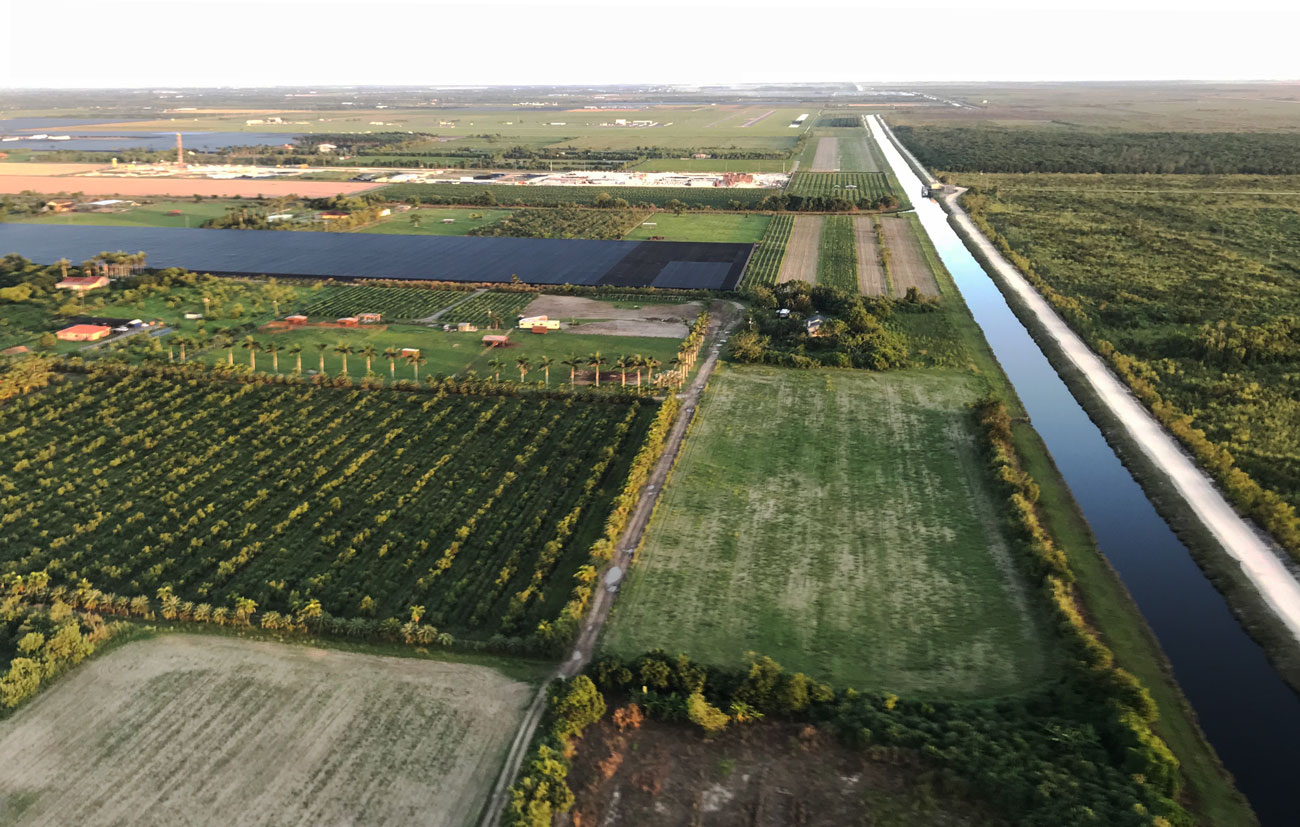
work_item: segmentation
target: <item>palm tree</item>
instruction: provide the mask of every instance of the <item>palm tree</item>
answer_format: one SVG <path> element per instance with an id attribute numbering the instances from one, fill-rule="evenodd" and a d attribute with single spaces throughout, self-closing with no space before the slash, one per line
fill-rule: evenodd
<path id="1" fill-rule="evenodd" d="M 636 387 L 641 387 L 641 374 L 643 369 L 647 367 L 647 360 L 645 356 L 641 354 L 637 354 L 632 357 L 632 362 L 631 367 L 635 370 L 636 378 Z"/>
<path id="2" fill-rule="evenodd" d="M 620 356 L 614 363 L 614 368 L 620 372 L 621 378 L 621 387 L 625 389 L 627 372 L 630 367 L 631 361 L 629 356 Z"/>
<path id="3" fill-rule="evenodd" d="M 520 383 L 523 384 L 526 380 L 526 375 L 531 367 L 531 361 L 526 357 L 522 356 L 516 359 L 515 363 L 520 372 Z"/>
<path id="4" fill-rule="evenodd" d="M 494 382 L 499 382 L 499 373 L 505 365 L 504 361 L 498 357 L 494 357 L 488 362 L 493 371 L 494 377 Z"/>
<path id="5" fill-rule="evenodd" d="M 492 329 L 498 329 L 501 324 L 501 318 L 494 310 L 489 310 L 487 314 L 489 319 L 490 323 Z"/>
<path id="6" fill-rule="evenodd" d="M 256 370 L 256 353 L 262 349 L 261 345 L 255 341 L 251 335 L 248 335 L 240 346 L 248 351 L 250 360 L 250 366 L 255 373 Z"/>
<path id="7" fill-rule="evenodd" d="M 390 346 L 383 351 L 382 355 L 390 361 L 390 377 L 395 380 L 395 367 L 396 359 L 399 358 L 399 352 L 397 348 Z"/>
<path id="8" fill-rule="evenodd" d="M 265 351 L 271 354 L 273 361 L 273 371 L 278 373 L 278 353 L 282 350 L 282 346 L 277 343 L 273 342 L 265 346 Z"/>
<path id="9" fill-rule="evenodd" d="M 673 374 L 674 380 L 679 383 L 682 381 L 683 376 L 683 372 L 685 368 L 685 363 L 680 357 L 675 357 L 668 363 Z"/>
<path id="10" fill-rule="evenodd" d="M 600 368 L 607 360 L 605 356 L 598 351 L 591 353 L 587 360 L 590 365 L 592 365 L 595 371 L 595 387 L 598 388 L 600 380 Z"/>
<path id="11" fill-rule="evenodd" d="M 300 344 L 296 343 L 292 344 L 286 349 L 288 353 L 296 357 L 296 365 L 295 372 L 301 374 L 303 370 L 302 365 L 302 353 L 303 349 Z"/>
<path id="12" fill-rule="evenodd" d="M 653 357 L 643 358 L 643 364 L 647 372 L 647 378 L 649 379 L 660 366 L 661 362 Z"/>
<path id="13" fill-rule="evenodd" d="M 353 346 L 344 342 L 340 342 L 334 347 L 334 351 L 340 355 L 342 359 L 342 374 L 348 375 L 347 356 L 355 351 Z"/>
<path id="14" fill-rule="evenodd" d="M 373 344 L 368 343 L 361 349 L 360 354 L 365 357 L 366 363 L 366 375 L 372 374 L 372 359 L 379 353 Z"/>
<path id="15" fill-rule="evenodd" d="M 185 337 L 177 337 L 174 341 L 179 350 L 180 356 L 180 360 L 184 363 L 186 360 L 186 353 L 187 347 L 191 346 L 191 343 L 189 339 Z"/>
<path id="16" fill-rule="evenodd" d="M 419 377 L 419 368 L 427 363 L 427 358 L 417 354 L 414 354 L 407 357 L 407 361 L 412 365 L 414 378 L 418 383 Z"/>
<path id="17" fill-rule="evenodd" d="M 548 356 L 542 356 L 538 361 L 538 367 L 543 369 L 545 377 L 545 383 L 548 388 L 549 386 L 549 369 L 553 362 L 552 358 Z"/>
<path id="18" fill-rule="evenodd" d="M 325 353 L 329 348 L 328 343 L 318 342 L 314 346 L 318 353 L 319 359 L 319 373 L 324 374 L 325 372 Z"/>
<path id="19" fill-rule="evenodd" d="M 227 349 L 228 355 L 228 365 L 233 366 L 233 342 L 231 338 L 224 334 L 220 334 L 214 337 L 214 342 L 220 347 Z"/>
<path id="20" fill-rule="evenodd" d="M 581 365 L 585 364 L 584 360 L 573 353 L 569 358 L 562 361 L 562 365 L 570 367 L 570 382 L 571 388 L 576 387 L 576 368 Z"/>

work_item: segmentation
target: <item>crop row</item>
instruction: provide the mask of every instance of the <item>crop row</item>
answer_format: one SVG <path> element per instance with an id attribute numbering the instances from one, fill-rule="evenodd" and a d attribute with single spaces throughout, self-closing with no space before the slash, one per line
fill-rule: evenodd
<path id="1" fill-rule="evenodd" d="M 823 220 L 819 244 L 817 268 L 817 283 L 852 293 L 858 292 L 857 263 L 853 225 L 851 216 L 826 216 Z"/>
<path id="2" fill-rule="evenodd" d="M 638 450 L 655 409 L 648 403 L 563 397 L 447 396 L 277 385 L 233 385 L 204 378 L 146 377 L 131 372 L 123 377 L 100 375 L 15 400 L 0 415 L 0 573 L 48 571 L 56 581 L 73 584 L 83 577 L 102 590 L 150 597 L 165 588 L 184 600 L 228 606 L 250 598 L 261 610 L 295 611 L 312 598 L 337 617 L 400 617 L 421 606 L 429 622 L 471 637 L 528 634 L 557 614 L 588 551 L 578 540 L 604 519 L 626 457 Z"/>
<path id="3" fill-rule="evenodd" d="M 477 294 L 445 313 L 439 321 L 447 323 L 467 322 L 482 327 L 490 327 L 494 322 L 505 328 L 514 327 L 516 316 L 536 298 L 536 294 L 529 292 L 499 292 L 485 291 Z"/>
<path id="4" fill-rule="evenodd" d="M 794 216 L 787 214 L 781 214 L 773 217 L 766 230 L 763 237 L 755 248 L 750 258 L 741 282 L 743 287 L 775 284 L 793 226 Z"/>
<path id="5" fill-rule="evenodd" d="M 465 298 L 467 294 L 463 291 L 408 288 L 377 287 L 365 285 L 328 286 L 322 295 L 318 295 L 299 312 L 311 317 L 335 318 L 369 312 L 381 312 L 385 320 L 415 320 L 425 318 Z"/>
<path id="6" fill-rule="evenodd" d="M 566 205 L 617 206 L 612 200 L 621 199 L 631 206 L 662 207 L 676 201 L 688 206 L 711 207 L 719 209 L 755 209 L 762 200 L 777 191 L 765 189 L 674 187 L 520 186 L 457 184 L 392 184 L 381 191 L 386 198 L 396 201 L 404 201 L 414 198 L 423 203 L 479 206 L 502 205 L 533 206 L 562 206 Z"/>
<path id="7" fill-rule="evenodd" d="M 797 172 L 792 178 L 787 190 L 792 195 L 812 197 L 832 197 L 850 201 L 870 201 L 887 195 L 891 192 L 885 173 L 851 172 L 827 173 Z"/>

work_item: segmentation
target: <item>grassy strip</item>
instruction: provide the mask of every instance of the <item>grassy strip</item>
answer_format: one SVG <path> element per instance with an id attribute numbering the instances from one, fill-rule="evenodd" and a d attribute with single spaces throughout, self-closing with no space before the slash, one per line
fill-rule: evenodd
<path id="1" fill-rule="evenodd" d="M 1254 815 L 1201 730 L 1194 713 L 1173 676 L 1171 666 L 1117 573 L 1099 550 L 1076 502 L 1037 433 L 1025 422 L 1015 426 L 1016 449 L 1026 470 L 1040 486 L 1040 512 L 1049 532 L 1065 554 L 1075 575 L 1076 591 L 1104 643 L 1113 651 L 1117 665 L 1135 675 L 1148 690 L 1160 714 L 1153 728 L 1179 760 L 1184 781 L 1185 805 L 1201 825 L 1256 824 Z M 970 351 L 972 363 L 988 376 L 992 390 L 1015 415 L 1024 416 L 1024 408 L 963 302 L 958 313 L 948 309 L 947 316 Z M 1080 391 L 1080 378 L 1065 371 L 1051 348 L 1043 349 L 1090 415 L 1097 416 Z M 936 278 L 946 296 L 960 295 L 946 268 L 936 268 Z M 1013 309 L 1042 346 L 1043 342 L 1033 316 L 1011 300 Z M 1161 498 L 1152 496 L 1157 508 L 1169 519 Z M 1102 425 L 1107 438 L 1120 429 Z M 1203 559 L 1194 551 L 1199 544 L 1188 543 L 1199 563 Z M 941 300 L 942 309 L 958 306 Z M 1146 480 L 1137 475 L 1150 495 Z M 1176 530 L 1183 527 L 1171 520 Z"/>
<path id="2" fill-rule="evenodd" d="M 837 288 L 854 294 L 858 289 L 856 252 L 851 216 L 828 216 L 823 219 L 822 229 L 819 244 L 817 283 Z"/>

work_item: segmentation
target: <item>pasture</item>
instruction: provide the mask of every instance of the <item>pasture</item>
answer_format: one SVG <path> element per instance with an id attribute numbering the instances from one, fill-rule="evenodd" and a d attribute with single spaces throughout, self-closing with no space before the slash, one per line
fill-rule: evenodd
<path id="1" fill-rule="evenodd" d="M 984 697 L 1031 687 L 1053 672 L 1053 646 L 1013 561 L 993 483 L 978 447 L 969 406 L 983 390 L 975 379 L 949 371 L 870 373 L 725 366 L 715 374 L 606 631 L 604 649 L 627 656 L 660 647 L 720 666 L 742 666 L 749 650 L 772 656 L 787 668 L 844 685 L 930 697 Z"/>
<path id="2" fill-rule="evenodd" d="M 153 594 L 167 586 L 182 600 L 228 608 L 249 599 L 262 611 L 288 612 L 314 598 L 335 618 L 405 618 L 413 606 L 425 606 L 424 623 L 460 637 L 525 636 L 558 616 L 607 514 L 610 502 L 655 413 L 655 404 L 584 395 L 544 400 L 488 393 L 444 396 L 302 385 L 240 384 L 205 378 L 178 379 L 127 372 L 67 382 L 0 408 L 0 473 L 12 484 L 1 520 L 0 567 L 18 574 L 43 569 L 123 595 Z"/>
<path id="3" fill-rule="evenodd" d="M 760 214 L 678 214 L 659 212 L 646 219 L 651 225 L 643 223 L 636 226 L 626 236 L 626 240 L 645 240 L 655 236 L 671 241 L 690 241 L 744 243 L 756 243 L 762 239 L 771 220 L 771 216 Z"/>
<path id="4" fill-rule="evenodd" d="M 85 664 L 0 725 L 0 754 L 24 758 L 0 763 L 0 822 L 15 827 L 66 823 L 155 825 L 188 824 L 214 817 L 233 825 L 383 824 L 458 827 L 471 823 L 481 809 L 532 692 L 529 686 L 486 667 L 316 649 L 211 636 L 169 635 L 127 644 Z"/>

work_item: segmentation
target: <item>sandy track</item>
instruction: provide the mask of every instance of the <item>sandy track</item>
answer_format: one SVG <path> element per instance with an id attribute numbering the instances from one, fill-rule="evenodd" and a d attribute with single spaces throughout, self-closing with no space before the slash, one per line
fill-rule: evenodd
<path id="1" fill-rule="evenodd" d="M 839 170 L 839 152 L 838 139 L 833 137 L 823 137 L 818 139 L 818 143 L 810 172 L 833 172 Z"/>
<path id="2" fill-rule="evenodd" d="M 800 280 L 816 284 L 822 221 L 822 216 L 798 216 L 794 219 L 792 231 L 787 243 L 786 250 L 777 279 L 778 283 Z"/>
<path id="3" fill-rule="evenodd" d="M 650 321 L 675 320 L 692 320 L 698 316 L 702 309 L 699 302 L 660 304 L 647 304 L 637 308 L 626 307 L 620 308 L 611 303 L 577 296 L 541 295 L 520 312 L 527 316 L 545 315 L 566 322 L 571 319 Z"/>
<path id="4" fill-rule="evenodd" d="M 775 113 L 776 110 L 768 110 L 768 111 L 757 116 L 740 125 L 740 128 L 747 128 L 755 125 Z"/>
<path id="5" fill-rule="evenodd" d="M 305 197 L 324 197 L 341 194 L 350 194 L 372 189 L 383 185 L 352 182 L 285 180 L 229 180 L 162 178 L 72 177 L 27 175 L 0 175 L 0 193 L 14 194 L 29 190 L 41 193 L 81 193 L 92 196 L 171 196 L 240 197 L 251 198 L 263 195 L 270 197 L 294 195 Z"/>
<path id="6" fill-rule="evenodd" d="M 881 219 L 884 239 L 890 254 L 890 272 L 895 293 L 900 296 L 906 295 L 908 288 L 915 286 L 921 295 L 938 296 L 939 292 L 935 278 L 910 221 L 904 218 L 886 216 Z"/>
<path id="7" fill-rule="evenodd" d="M 369 655 L 200 635 L 169 635 L 130 644 L 83 665 L 0 726 L 0 755 L 23 758 L 0 762 L 0 823 L 13 827 L 43 825 L 343 825 L 372 824 L 461 826 L 477 815 L 532 689 L 486 667 Z"/>
<path id="8" fill-rule="evenodd" d="M 34 163 L 23 162 L 0 164 L 0 176 L 50 176 L 86 173 L 104 168 L 105 164 L 65 163 Z"/>
<path id="9" fill-rule="evenodd" d="M 860 292 L 864 295 L 881 296 L 888 294 L 888 286 L 880 260 L 873 218 L 869 216 L 856 216 L 852 218 L 858 267 L 857 271 Z"/>

